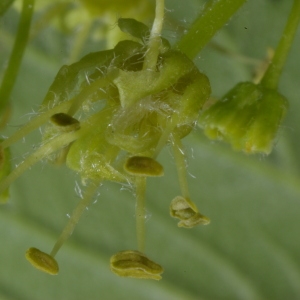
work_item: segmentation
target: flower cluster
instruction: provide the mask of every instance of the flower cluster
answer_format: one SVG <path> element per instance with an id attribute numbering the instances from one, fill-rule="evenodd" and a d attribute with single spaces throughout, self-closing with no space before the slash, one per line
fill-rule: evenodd
<path id="1" fill-rule="evenodd" d="M 56 164 L 65 164 L 79 175 L 85 188 L 83 195 L 49 255 L 36 248 L 30 248 L 26 253 L 26 258 L 38 269 L 53 275 L 58 273 L 59 269 L 55 256 L 65 241 L 69 238 L 86 207 L 90 205 L 94 195 L 104 180 L 128 184 L 134 187 L 136 200 L 136 213 L 137 249 L 121 251 L 112 256 L 110 262 L 111 270 L 119 276 L 159 280 L 163 271 L 162 267 L 145 255 L 145 197 L 147 177 L 159 177 L 164 175 L 164 168 L 156 159 L 166 144 L 172 148 L 177 169 L 181 194 L 172 200 L 170 206 L 170 216 L 179 219 L 178 227 L 191 228 L 200 224 L 206 225 L 211 221 L 200 212 L 190 196 L 187 182 L 185 154 L 181 142 L 193 129 L 198 121 L 208 138 L 228 141 L 234 149 L 250 153 L 270 153 L 279 127 L 286 113 L 288 105 L 287 100 L 277 91 L 280 74 L 299 21 L 300 2 L 296 0 L 281 41 L 269 66 L 260 83 L 244 82 L 239 83 L 223 97 L 211 106 L 205 105 L 211 94 L 209 79 L 197 69 L 192 60 L 180 51 L 181 42 L 172 48 L 167 40 L 161 37 L 164 14 L 164 0 L 157 0 L 154 21 L 151 31 L 145 24 L 133 19 L 124 18 L 118 19 L 118 27 L 122 33 L 131 36 L 131 40 L 122 40 L 109 50 L 90 53 L 74 63 L 61 66 L 41 105 L 39 114 L 10 137 L 0 143 L 0 202 L 4 203 L 9 199 L 9 185 L 32 165 L 43 159 Z M 10 167 L 10 156 L 9 147 L 35 129 L 41 129 L 42 141 L 40 146 L 12 171 Z M 146 1 L 137 0 L 108 2 L 87 0 L 81 1 L 91 16 L 96 8 L 103 13 L 116 6 L 125 12 L 133 7 L 136 9 L 141 3 L 148 3 L 146 7 L 140 6 L 147 12 L 151 4 Z M 212 1 L 205 9 L 210 12 L 214 2 L 218 8 L 218 1 Z M 70 0 L 64 0 L 62 5 L 69 4 Z M 48 4 L 49 0 L 45 0 L 42 4 Z"/>
<path id="2" fill-rule="evenodd" d="M 190 227 L 199 224 L 208 224 L 210 220 L 199 213 L 188 192 L 185 170 L 185 159 L 180 140 L 191 132 L 199 116 L 200 111 L 210 95 L 210 86 L 208 78 L 197 69 L 191 60 L 181 53 L 171 49 L 167 40 L 159 38 L 151 44 L 150 31 L 147 26 L 132 19 L 120 19 L 118 23 L 121 30 L 139 39 L 139 42 L 125 40 L 118 43 L 113 49 L 89 54 L 74 64 L 62 66 L 49 89 L 41 106 L 40 114 L 0 145 L 3 150 L 31 131 L 42 126 L 42 145 L 15 169 L 6 176 L 0 184 L 2 194 L 14 180 L 33 164 L 44 158 L 58 164 L 65 163 L 71 169 L 80 174 L 83 184 L 87 186 L 85 194 L 75 210 L 53 249 L 49 255 L 35 248 L 30 248 L 25 256 L 37 268 L 51 274 L 58 274 L 58 265 L 53 258 L 64 242 L 71 234 L 82 213 L 89 204 L 97 188 L 104 181 L 109 181 L 129 183 L 135 187 L 138 246 L 138 250 L 127 250 L 112 257 L 111 270 L 119 275 L 140 278 L 160 279 L 162 268 L 144 255 L 145 190 L 147 176 L 163 176 L 163 168 L 156 159 L 162 148 L 168 144 L 173 148 L 179 175 L 182 195 L 171 203 L 171 215 L 180 219 L 179 226 Z"/>

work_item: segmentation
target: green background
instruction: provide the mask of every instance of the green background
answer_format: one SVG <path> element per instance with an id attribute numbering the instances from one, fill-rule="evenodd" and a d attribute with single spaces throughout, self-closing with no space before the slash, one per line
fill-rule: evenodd
<path id="1" fill-rule="evenodd" d="M 95 202 L 84 215 L 72 236 L 57 255 L 61 270 L 58 276 L 50 276 L 37 271 L 25 260 L 24 253 L 29 247 L 34 246 L 49 252 L 79 198 L 75 190 L 75 182 L 80 182 L 80 178 L 67 168 L 57 168 L 42 162 L 33 167 L 13 184 L 9 203 L 0 207 L 0 299 L 42 300 L 119 299 L 213 299 L 300 299 L 300 197 L 299 120 L 300 70 L 299 63 L 300 34 L 299 30 L 280 83 L 280 91 L 290 100 L 290 108 L 286 119 L 280 128 L 274 151 L 268 158 L 262 155 L 250 156 L 235 152 L 227 145 L 207 140 L 200 129 L 196 129 L 184 142 L 188 159 L 189 182 L 192 198 L 203 213 L 211 218 L 211 224 L 189 230 L 177 227 L 177 222 L 169 216 L 169 203 L 179 192 L 175 167 L 170 149 L 165 149 L 158 159 L 165 167 L 165 177 L 148 180 L 147 195 L 147 207 L 148 213 L 146 251 L 149 257 L 163 266 L 165 270 L 161 282 L 121 278 L 111 273 L 109 267 L 109 257 L 120 250 L 136 249 L 134 209 L 134 196 L 128 188 L 117 184 L 105 182 L 101 188 Z M 293 1 L 250 0 L 237 14 L 199 55 L 195 60 L 200 70 L 210 77 L 214 97 L 220 97 L 238 82 L 251 79 L 253 67 L 245 62 L 245 58 L 264 59 L 267 47 L 276 47 Z M 4 135 L 14 131 L 34 115 L 56 73 L 68 55 L 71 37 L 58 33 L 55 28 L 47 28 L 28 46 L 12 96 L 13 116 Z M 188 0 L 179 1 L 168 0 L 166 4 L 168 11 L 165 26 L 165 37 L 173 39 L 181 35 L 178 28 L 187 27 L 197 15 L 205 1 Z M 13 43 L 18 16 L 17 12 L 11 9 L 0 20 L 0 69 L 2 74 Z M 39 144 L 39 132 L 16 144 L 13 150 L 13 165 L 18 163 Z M 90 42 L 84 51 L 102 48 Z M 229 49 L 229 53 L 217 50 L 215 44 Z"/>

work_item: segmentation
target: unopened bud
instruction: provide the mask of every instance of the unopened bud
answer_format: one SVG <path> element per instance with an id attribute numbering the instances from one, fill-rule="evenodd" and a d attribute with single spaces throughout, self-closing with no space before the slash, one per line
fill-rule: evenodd
<path id="1" fill-rule="evenodd" d="M 203 128 L 205 133 L 209 138 L 214 139 L 223 140 L 229 142 L 235 150 L 243 151 L 247 153 L 257 153 L 259 152 L 267 154 L 271 152 L 278 129 L 287 111 L 288 103 L 286 99 L 275 90 L 268 89 L 261 85 L 257 85 L 250 82 L 244 82 L 237 85 L 220 100 L 204 111 L 199 120 L 199 126 Z"/>

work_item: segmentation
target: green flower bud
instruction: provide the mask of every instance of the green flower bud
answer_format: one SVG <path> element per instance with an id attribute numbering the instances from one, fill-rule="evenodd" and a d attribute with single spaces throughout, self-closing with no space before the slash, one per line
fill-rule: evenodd
<path id="1" fill-rule="evenodd" d="M 111 108 L 94 114 L 87 122 L 82 124 L 82 128 L 85 133 L 72 144 L 68 153 L 66 163 L 68 167 L 78 172 L 81 176 L 83 180 L 87 179 L 100 180 L 108 180 L 120 182 L 125 180 L 125 176 L 116 170 L 112 164 L 118 154 L 120 149 L 117 147 L 108 143 L 105 137 L 105 130 L 108 125 L 114 109 Z"/>
<path id="2" fill-rule="evenodd" d="M 222 99 L 211 106 L 201 114 L 199 121 L 199 126 L 204 129 L 205 134 L 212 139 L 224 140 L 232 145 L 233 149 L 250 153 L 263 153 L 268 154 L 271 152 L 278 129 L 287 111 L 288 103 L 286 99 L 275 90 L 267 89 L 262 85 L 249 82 L 240 83 L 227 93 Z"/>

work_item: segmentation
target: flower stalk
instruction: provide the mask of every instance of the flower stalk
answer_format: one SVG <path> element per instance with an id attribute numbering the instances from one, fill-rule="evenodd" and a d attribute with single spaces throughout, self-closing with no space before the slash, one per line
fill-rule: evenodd
<path id="1" fill-rule="evenodd" d="M 196 19 L 188 30 L 188 32 L 182 36 L 180 40 L 175 44 L 174 48 L 186 54 L 190 59 L 194 59 L 203 48 L 211 39 L 215 35 L 217 31 L 221 29 L 236 12 L 247 0 L 210 0 L 205 3 L 203 11 L 201 13 Z"/>
<path id="2" fill-rule="evenodd" d="M 261 84 L 265 87 L 271 89 L 277 89 L 278 87 L 280 76 L 285 64 L 296 33 L 299 25 L 300 19 L 300 0 L 294 0 L 289 17 L 282 35 L 272 60 L 262 80 L 261 79 Z"/>
<path id="3" fill-rule="evenodd" d="M 15 41 L 11 55 L 8 64 L 8 66 L 4 75 L 0 88 L 0 114 L 1 118 L 4 117 L 3 124 L 7 119 L 7 110 L 9 106 L 10 96 L 16 80 L 20 67 L 21 63 L 27 44 L 29 36 L 31 22 L 33 14 L 34 8 L 35 0 L 23 0 L 20 22 L 19 23 Z"/>

